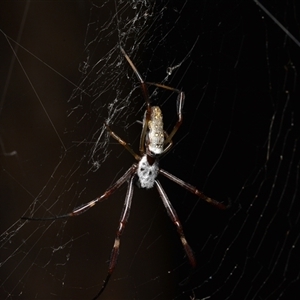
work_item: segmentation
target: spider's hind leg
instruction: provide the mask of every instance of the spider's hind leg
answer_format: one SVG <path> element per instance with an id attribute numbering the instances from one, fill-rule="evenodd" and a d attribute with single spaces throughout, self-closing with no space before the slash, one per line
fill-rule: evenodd
<path id="1" fill-rule="evenodd" d="M 137 155 L 131 147 L 130 147 L 128 143 L 123 140 L 111 130 L 111 129 L 105 122 L 104 125 L 105 125 L 107 130 L 112 137 L 116 140 L 129 152 L 133 155 L 136 160 L 139 161 L 141 158 L 138 154 Z"/>

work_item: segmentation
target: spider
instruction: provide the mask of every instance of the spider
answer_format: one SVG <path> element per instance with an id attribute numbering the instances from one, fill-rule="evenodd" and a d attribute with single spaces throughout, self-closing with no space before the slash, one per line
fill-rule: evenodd
<path id="1" fill-rule="evenodd" d="M 111 253 L 107 275 L 102 284 L 101 289 L 93 299 L 96 299 L 103 293 L 116 266 L 119 253 L 121 235 L 124 231 L 130 212 L 135 182 L 139 188 L 151 189 L 155 186 L 170 218 L 176 227 L 185 252 L 192 267 L 195 267 L 196 261 L 192 250 L 185 237 L 182 226 L 177 214 L 157 177 L 159 173 L 208 203 L 218 208 L 223 210 L 228 208 L 230 204 L 225 205 L 205 195 L 195 187 L 187 183 L 159 167 L 159 157 L 169 151 L 173 144 L 172 139 L 182 123 L 182 112 L 185 96 L 184 92 L 174 88 L 161 84 L 150 82 L 145 82 L 131 60 L 122 47 L 121 51 L 138 79 L 146 105 L 146 109 L 143 120 L 139 146 L 139 155 L 128 144 L 112 131 L 108 124 L 104 123 L 105 126 L 110 135 L 120 143 L 137 161 L 113 184 L 99 197 L 76 208 L 70 213 L 63 215 L 46 218 L 40 218 L 24 217 L 21 219 L 30 220 L 53 220 L 77 216 L 82 214 L 103 200 L 109 197 L 126 182 L 128 183 L 123 209 L 120 217 L 119 224 Z M 170 135 L 163 129 L 163 116 L 159 106 L 151 106 L 148 93 L 148 86 L 152 86 L 177 93 L 177 113 L 178 119 Z"/>

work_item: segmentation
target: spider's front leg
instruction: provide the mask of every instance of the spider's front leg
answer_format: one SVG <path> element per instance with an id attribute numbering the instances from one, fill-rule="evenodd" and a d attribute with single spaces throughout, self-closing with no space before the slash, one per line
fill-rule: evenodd
<path id="1" fill-rule="evenodd" d="M 222 203 L 217 201 L 214 199 L 207 196 L 202 192 L 197 189 L 197 188 L 186 182 L 180 179 L 174 175 L 160 168 L 159 173 L 163 175 L 172 181 L 176 183 L 180 186 L 184 188 L 193 194 L 194 194 L 203 200 L 219 209 L 224 210 L 228 209 L 231 205 L 230 199 L 229 198 L 229 203 L 226 205 Z"/>
<path id="2" fill-rule="evenodd" d="M 194 256 L 193 252 L 186 239 L 183 230 L 181 223 L 176 212 L 164 190 L 158 180 L 155 180 L 156 187 L 162 200 L 165 207 L 169 216 L 176 227 L 186 254 L 193 268 L 194 267 L 196 266 L 196 260 Z"/>
<path id="3" fill-rule="evenodd" d="M 118 180 L 105 191 L 102 195 L 97 198 L 93 200 L 83 204 L 73 209 L 73 211 L 67 214 L 50 217 L 43 218 L 27 217 L 28 216 L 21 217 L 21 219 L 31 221 L 48 221 L 66 218 L 78 216 L 84 213 L 88 210 L 93 207 L 98 203 L 108 198 L 119 188 L 127 181 L 129 180 L 129 178 L 135 174 L 137 169 L 137 165 L 133 164 L 126 172 L 125 174 L 121 176 Z"/>
<path id="4" fill-rule="evenodd" d="M 133 193 L 134 189 L 133 184 L 134 175 L 132 175 L 129 180 L 128 185 L 127 191 L 126 195 L 122 212 L 120 217 L 118 230 L 117 231 L 113 247 L 110 258 L 108 272 L 106 278 L 103 282 L 101 289 L 97 295 L 92 300 L 96 300 L 102 293 L 105 289 L 117 263 L 118 255 L 119 257 L 120 239 L 122 234 L 124 230 L 129 217 L 131 206 Z"/>

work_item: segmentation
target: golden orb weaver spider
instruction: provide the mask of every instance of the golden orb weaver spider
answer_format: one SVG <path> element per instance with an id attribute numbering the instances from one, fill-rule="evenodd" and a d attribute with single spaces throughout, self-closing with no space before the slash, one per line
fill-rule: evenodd
<path id="1" fill-rule="evenodd" d="M 121 51 L 137 77 L 140 83 L 141 88 L 146 104 L 146 110 L 144 115 L 140 140 L 139 149 L 140 155 L 136 154 L 132 148 L 123 140 L 111 130 L 109 126 L 105 123 L 106 128 L 112 137 L 118 141 L 128 152 L 132 154 L 137 161 L 113 184 L 99 197 L 95 199 L 77 207 L 71 212 L 67 214 L 48 218 L 42 218 L 22 217 L 22 219 L 39 221 L 52 220 L 77 216 L 83 213 L 103 200 L 109 197 L 126 182 L 128 183 L 123 209 L 120 217 L 119 224 L 110 258 L 107 276 L 103 282 L 101 289 L 93 299 L 97 299 L 105 289 L 112 274 L 116 266 L 119 254 L 120 242 L 120 238 L 123 232 L 129 217 L 134 187 L 134 179 L 137 179 L 137 183 L 138 187 L 148 189 L 156 187 L 170 218 L 176 227 L 185 252 L 193 268 L 197 264 L 192 250 L 185 237 L 182 226 L 177 214 L 157 177 L 160 174 L 164 176 L 213 206 L 223 210 L 228 208 L 230 204 L 225 205 L 205 195 L 195 187 L 187 183 L 159 167 L 158 158 L 163 154 L 170 150 L 173 144 L 172 139 L 182 123 L 182 112 L 185 96 L 184 92 L 174 88 L 161 84 L 150 82 L 144 82 L 141 76 L 131 60 L 122 47 Z M 158 88 L 165 89 L 178 94 L 177 99 L 177 112 L 178 120 L 170 134 L 163 130 L 163 118 L 161 110 L 158 106 L 151 106 L 148 93 L 148 86 L 154 86 Z"/>

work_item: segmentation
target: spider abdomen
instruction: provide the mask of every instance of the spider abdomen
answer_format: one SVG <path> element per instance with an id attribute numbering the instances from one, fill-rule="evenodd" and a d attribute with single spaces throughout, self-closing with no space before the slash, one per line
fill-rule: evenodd
<path id="1" fill-rule="evenodd" d="M 157 155 L 163 153 L 164 139 L 163 120 L 163 116 L 161 110 L 158 106 L 154 106 L 152 107 L 151 108 L 151 114 L 150 119 L 148 123 L 148 127 L 149 131 L 148 133 L 149 143 L 148 147 L 151 152 Z"/>
<path id="2" fill-rule="evenodd" d="M 155 180 L 158 174 L 159 169 L 158 162 L 156 159 L 152 165 L 150 165 L 147 159 L 147 155 L 144 155 L 138 164 L 137 173 L 140 185 L 141 188 L 145 188 L 148 189 L 152 188 L 154 185 Z"/>

